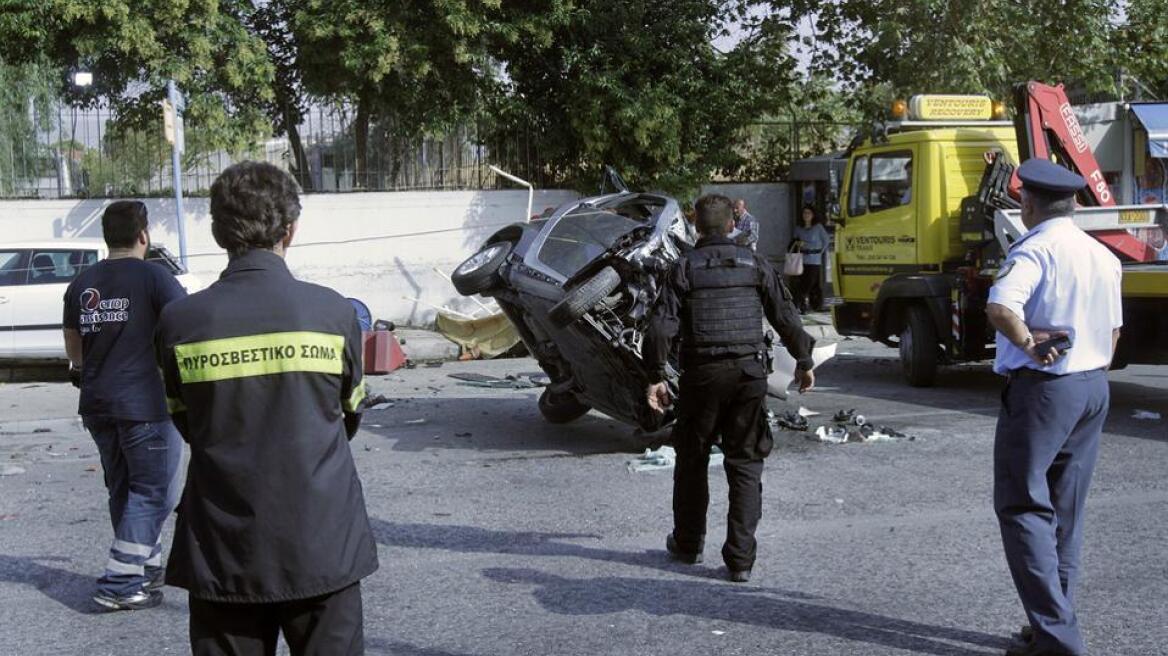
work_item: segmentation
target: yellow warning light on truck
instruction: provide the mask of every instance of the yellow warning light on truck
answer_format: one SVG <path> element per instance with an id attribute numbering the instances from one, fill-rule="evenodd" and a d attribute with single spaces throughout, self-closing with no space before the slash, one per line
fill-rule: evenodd
<path id="1" fill-rule="evenodd" d="M 909 100 L 909 115 L 912 120 L 925 121 L 970 121 L 991 120 L 994 116 L 994 103 L 989 97 L 973 95 L 916 95 Z"/>

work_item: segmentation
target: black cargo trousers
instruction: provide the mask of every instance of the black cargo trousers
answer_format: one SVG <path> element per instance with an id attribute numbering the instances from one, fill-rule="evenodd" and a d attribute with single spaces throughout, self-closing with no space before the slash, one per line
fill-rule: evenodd
<path id="1" fill-rule="evenodd" d="M 680 382 L 680 414 L 673 431 L 673 444 L 677 454 L 673 492 L 674 536 L 681 550 L 700 553 L 704 545 L 709 498 L 708 473 L 710 447 L 720 443 L 729 489 L 729 508 L 726 540 L 722 549 L 723 560 L 732 571 L 751 570 L 756 556 L 755 530 L 761 517 L 761 480 L 764 459 L 771 451 L 773 440 L 766 418 L 766 368 L 759 356 L 718 360 L 684 367 Z"/>

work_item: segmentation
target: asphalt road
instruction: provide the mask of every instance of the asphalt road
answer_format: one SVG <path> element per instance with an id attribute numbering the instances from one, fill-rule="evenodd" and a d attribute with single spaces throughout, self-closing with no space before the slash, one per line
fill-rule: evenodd
<path id="1" fill-rule="evenodd" d="M 911 389 L 902 384 L 893 352 L 845 341 L 840 355 L 820 370 L 820 389 L 795 400 L 826 415 L 847 407 L 917 437 L 914 441 L 835 445 L 811 442 L 801 434 L 780 432 L 765 475 L 759 561 L 749 585 L 727 583 L 718 552 L 726 506 L 724 476 L 712 469 L 710 528 L 705 565 L 685 566 L 667 560 L 663 541 L 670 528 L 670 472 L 632 473 L 625 466 L 650 439 L 595 413 L 565 427 L 543 423 L 536 408 L 537 389 L 505 390 L 465 386 L 447 375 L 467 371 L 498 375 L 536 372 L 532 360 L 448 364 L 372 379 L 373 390 L 394 398 L 393 408 L 369 412 L 353 446 L 380 549 L 381 569 L 364 583 L 368 653 L 428 656 L 587 654 L 979 655 L 1000 653 L 1023 618 L 1005 566 L 990 502 L 991 443 L 1000 382 L 984 366 L 949 369 L 936 389 Z M 186 653 L 186 593 L 167 587 L 164 607 L 136 613 L 102 613 L 88 600 L 111 538 L 96 450 L 73 417 L 75 391 L 63 384 L 0 384 L 0 505 L 0 655 Z M 1089 506 L 1080 612 L 1093 655 L 1168 655 L 1168 421 L 1133 419 L 1136 409 L 1168 414 L 1168 368 L 1135 367 L 1112 374 L 1113 404 Z"/>

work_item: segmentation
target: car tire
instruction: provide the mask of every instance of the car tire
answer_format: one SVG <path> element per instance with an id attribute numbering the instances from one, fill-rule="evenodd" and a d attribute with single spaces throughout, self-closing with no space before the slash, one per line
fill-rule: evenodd
<path id="1" fill-rule="evenodd" d="M 912 305 L 907 308 L 904 327 L 899 340 L 900 357 L 904 373 L 908 383 L 915 387 L 929 387 L 934 385 L 936 378 L 940 356 L 940 348 L 935 327 L 927 309 L 920 305 Z"/>
<path id="2" fill-rule="evenodd" d="M 485 246 L 458 266 L 451 275 L 451 280 L 456 290 L 463 296 L 468 296 L 484 293 L 500 287 L 503 282 L 499 274 L 499 269 L 513 249 L 513 244 L 509 242 L 497 242 Z"/>
<path id="3" fill-rule="evenodd" d="M 551 389 L 545 388 L 538 401 L 539 410 L 544 418 L 549 422 L 555 424 L 561 424 L 568 423 L 577 419 L 591 410 L 590 406 L 579 401 L 575 395 L 569 392 L 553 393 Z"/>
<path id="4" fill-rule="evenodd" d="M 550 309 L 548 315 L 551 322 L 558 327 L 563 328 L 568 326 L 575 322 L 618 287 L 621 281 L 620 275 L 610 266 L 602 269 L 595 275 L 580 285 L 568 291 L 564 298 Z"/>

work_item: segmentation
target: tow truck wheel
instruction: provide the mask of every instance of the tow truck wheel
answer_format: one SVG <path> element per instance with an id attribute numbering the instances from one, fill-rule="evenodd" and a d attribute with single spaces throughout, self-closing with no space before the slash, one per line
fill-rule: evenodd
<path id="1" fill-rule="evenodd" d="M 539 409 L 544 418 L 552 424 L 562 424 L 571 422 L 587 413 L 592 407 L 579 401 L 574 394 L 567 392 L 555 393 L 549 388 L 544 388 L 538 402 Z"/>
<path id="2" fill-rule="evenodd" d="M 899 345 L 901 362 L 907 380 L 913 387 L 929 387 L 935 383 L 939 358 L 939 345 L 935 328 L 926 308 L 919 305 L 912 305 L 907 308 L 905 327 L 900 336 Z"/>

